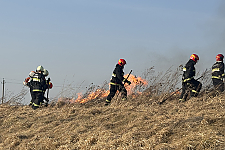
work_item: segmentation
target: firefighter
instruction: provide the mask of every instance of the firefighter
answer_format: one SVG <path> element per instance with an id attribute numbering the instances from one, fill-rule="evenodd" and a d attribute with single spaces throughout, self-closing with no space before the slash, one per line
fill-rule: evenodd
<path id="1" fill-rule="evenodd" d="M 32 76 L 30 82 L 27 83 L 27 85 L 31 88 L 32 92 L 32 99 L 33 105 L 32 103 L 32 108 L 35 109 L 39 108 L 40 105 L 43 100 L 43 90 L 46 89 L 46 83 L 45 78 L 43 74 L 44 69 L 43 66 L 38 66 L 35 73 L 34 72 L 33 78 Z"/>
<path id="2" fill-rule="evenodd" d="M 196 97 L 199 93 L 201 89 L 202 85 L 200 82 L 194 79 L 195 73 L 195 69 L 194 65 L 196 64 L 199 59 L 198 55 L 196 54 L 192 54 L 190 57 L 189 61 L 188 61 L 183 69 L 182 86 L 182 92 L 179 99 L 180 102 L 186 101 L 186 99 L 188 95 L 186 94 L 185 93 L 188 88 L 189 88 L 193 89 L 191 91 L 191 95 L 192 97 Z"/>
<path id="3" fill-rule="evenodd" d="M 48 70 L 44 69 L 43 74 L 45 78 L 46 83 L 47 87 L 46 85 L 44 90 L 43 88 L 43 99 L 42 103 L 44 103 L 44 99 L 46 101 L 45 105 L 47 108 L 48 105 L 48 101 L 49 103 L 48 97 L 46 97 L 44 96 L 46 91 L 47 90 L 52 88 L 53 86 L 54 85 L 50 82 L 50 78 L 49 77 L 46 81 L 46 78 L 49 74 Z"/>
<path id="4" fill-rule="evenodd" d="M 31 79 L 35 73 L 35 71 L 31 71 L 29 74 L 29 78 L 28 76 L 23 83 L 23 85 L 28 86 L 30 88 L 31 100 L 29 106 L 32 106 L 34 97 L 32 87 L 31 88 L 29 81 L 30 83 Z"/>
<path id="5" fill-rule="evenodd" d="M 105 105 L 106 105 L 106 106 L 110 104 L 112 99 L 115 95 L 118 89 L 119 92 L 121 92 L 122 100 L 125 100 L 127 97 L 127 91 L 124 86 L 124 83 L 128 83 L 129 85 L 132 83 L 123 77 L 124 73 L 123 71 L 124 67 L 124 66 L 126 63 L 127 62 L 123 59 L 119 59 L 118 64 L 116 64 L 116 66 L 113 72 L 112 77 L 110 83 L 110 92 L 108 96 L 107 97 Z"/>
<path id="6" fill-rule="evenodd" d="M 220 91 L 221 92 L 225 91 L 224 90 L 224 84 L 223 79 L 225 78 L 224 71 L 224 65 L 223 60 L 224 56 L 222 54 L 218 54 L 216 57 L 216 62 L 217 63 L 213 64 L 212 69 L 212 78 L 213 84 L 216 90 Z"/>

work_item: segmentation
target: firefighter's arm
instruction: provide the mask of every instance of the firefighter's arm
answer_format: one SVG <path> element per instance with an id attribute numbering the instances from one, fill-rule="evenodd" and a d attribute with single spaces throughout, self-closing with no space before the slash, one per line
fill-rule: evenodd
<path id="1" fill-rule="evenodd" d="M 30 80 L 30 77 L 28 77 L 24 80 L 23 85 L 27 86 L 27 84 Z"/>
<path id="2" fill-rule="evenodd" d="M 183 82 L 187 82 L 188 83 L 191 79 L 193 77 L 193 73 L 192 73 L 194 68 L 190 66 L 185 66 L 187 67 L 183 68 L 184 73 L 184 77 L 183 80 L 182 78 Z"/>
<path id="3" fill-rule="evenodd" d="M 225 78 L 224 69 L 224 63 L 221 68 L 222 78 Z"/>
<path id="4" fill-rule="evenodd" d="M 122 83 L 123 81 L 125 78 L 124 79 L 123 74 L 121 70 L 120 69 L 116 69 L 115 71 L 117 79 L 118 78 Z"/>

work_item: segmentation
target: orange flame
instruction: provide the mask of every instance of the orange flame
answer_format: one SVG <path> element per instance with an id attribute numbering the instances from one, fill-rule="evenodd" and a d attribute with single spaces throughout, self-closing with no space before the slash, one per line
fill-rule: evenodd
<path id="1" fill-rule="evenodd" d="M 177 90 L 171 93 L 171 95 L 180 95 L 181 94 L 179 90 L 177 88 Z"/>
<path id="2" fill-rule="evenodd" d="M 132 85 L 126 86 L 126 87 L 128 95 L 135 93 L 139 94 L 143 93 L 137 88 L 145 87 L 149 84 L 148 83 L 145 79 L 140 78 L 142 77 L 137 77 L 131 74 L 128 79 L 129 82 L 130 80 L 131 84 Z M 128 74 L 124 76 L 125 78 L 129 75 Z"/>
<path id="3" fill-rule="evenodd" d="M 96 91 L 92 92 L 85 98 L 84 99 L 82 93 L 78 93 L 78 98 L 75 100 L 71 100 L 71 102 L 75 102 L 84 103 L 90 100 L 92 100 L 98 98 L 103 98 L 107 96 L 108 96 L 109 92 L 109 90 L 105 91 L 107 90 L 101 89 L 97 89 Z"/>
<path id="4" fill-rule="evenodd" d="M 74 99 L 69 100 L 70 103 L 85 103 L 91 100 L 98 98 L 103 98 L 107 97 L 110 92 L 109 90 L 105 90 L 102 88 L 98 88 L 100 89 L 97 89 L 86 96 L 84 97 L 85 96 L 81 93 L 77 93 L 78 96 L 77 99 L 74 100 Z M 146 80 L 141 78 L 142 77 L 137 77 L 131 74 L 130 75 L 128 79 L 131 83 L 131 85 L 125 85 L 126 89 L 127 89 L 127 93 L 128 95 L 135 94 L 141 94 L 140 88 L 145 87 L 149 84 L 147 82 Z M 128 74 L 123 77 L 125 78 L 129 75 Z"/>

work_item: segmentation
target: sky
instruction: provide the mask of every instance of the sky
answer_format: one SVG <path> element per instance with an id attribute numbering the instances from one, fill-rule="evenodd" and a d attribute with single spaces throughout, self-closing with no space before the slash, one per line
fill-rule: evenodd
<path id="1" fill-rule="evenodd" d="M 67 87 L 74 87 L 74 93 L 78 92 L 92 83 L 96 85 L 100 85 L 105 81 L 109 81 L 111 77 L 113 69 L 120 58 L 123 58 L 128 62 L 124 69 L 125 74 L 132 70 L 134 75 L 141 76 L 145 70 L 153 66 L 156 71 L 163 71 L 172 66 L 176 67 L 187 62 L 192 53 L 198 54 L 200 59 L 196 66 L 196 70 L 204 70 L 211 67 L 215 60 L 215 56 L 219 53 L 225 54 L 225 2 L 222 0 L 191 0 L 187 1 L 181 0 L 115 0 L 111 1 L 107 0 L 41 0 L 37 1 L 23 0 L 0 0 L 0 47 L 1 53 L 0 64 L 1 68 L 0 75 L 0 79 L 5 81 L 5 95 L 15 95 L 21 91 L 24 87 L 22 83 L 31 70 L 36 70 L 37 66 L 41 65 L 50 72 L 49 76 L 53 84 L 53 89 L 50 90 L 50 97 L 69 96 L 65 94 L 59 94 Z M 30 97 L 29 92 L 23 103 L 29 103 Z"/>

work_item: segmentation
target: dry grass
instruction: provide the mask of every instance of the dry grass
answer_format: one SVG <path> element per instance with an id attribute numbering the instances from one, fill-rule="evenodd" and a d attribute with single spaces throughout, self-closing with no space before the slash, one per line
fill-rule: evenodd
<path id="1" fill-rule="evenodd" d="M 39 150 L 64 150 L 68 149 L 75 150 L 90 150 L 125 149 L 129 150 L 138 149 L 162 149 L 166 150 L 195 149 L 215 149 L 222 150 L 225 146 L 225 116 L 225 98 L 225 94 L 212 98 L 193 98 L 184 103 L 178 103 L 176 96 L 162 105 L 157 105 L 158 97 L 153 98 L 143 94 L 135 98 L 129 97 L 127 101 L 122 101 L 114 99 L 111 105 L 106 107 L 104 105 L 104 100 L 94 100 L 90 102 L 82 104 L 77 103 L 71 104 L 60 102 L 53 106 L 53 104 L 46 108 L 44 107 L 34 111 L 28 106 L 16 106 L 0 105 L 0 149 L 6 150 L 10 149 L 21 150 L 30 150 L 34 149 Z"/>
<path id="2" fill-rule="evenodd" d="M 78 103 L 74 103 L 70 104 L 63 101 L 51 104 L 47 107 L 40 108 L 36 110 L 32 110 L 29 106 L 18 106 L 0 105 L 0 149 L 7 150 L 11 149 L 16 150 L 109 150 L 139 150 L 143 149 L 160 150 L 216 150 L 221 150 L 225 149 L 225 93 L 219 95 L 214 97 L 207 92 L 206 88 L 203 88 L 203 92 L 196 98 L 192 98 L 183 103 L 178 103 L 178 95 L 174 95 L 162 105 L 157 104 L 172 89 L 176 89 L 177 80 L 173 79 L 179 77 L 179 73 L 167 72 L 167 74 L 160 75 L 160 80 L 158 81 L 152 79 L 151 86 L 147 87 L 143 93 L 135 96 L 129 95 L 127 101 L 121 101 L 120 97 L 112 99 L 112 104 L 108 106 L 104 106 L 105 98 L 98 98 L 82 104 Z"/>

